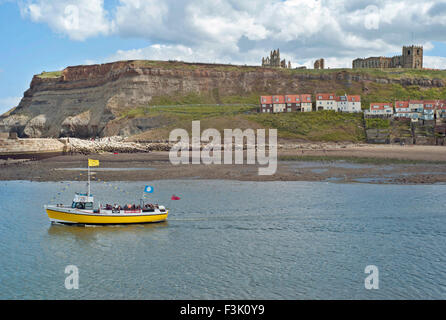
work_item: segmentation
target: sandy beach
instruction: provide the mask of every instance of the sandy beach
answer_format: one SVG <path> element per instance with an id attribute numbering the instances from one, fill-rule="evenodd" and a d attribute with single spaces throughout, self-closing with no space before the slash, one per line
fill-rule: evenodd
<path id="1" fill-rule="evenodd" d="M 88 158 L 100 159 L 101 167 L 92 169 L 93 180 L 118 181 L 144 181 L 168 179 L 226 179 L 246 181 L 322 181 L 356 183 L 432 184 L 437 183 L 446 183 L 446 146 L 421 146 L 322 144 L 299 144 L 298 148 L 288 145 L 279 149 L 279 160 L 276 174 L 269 176 L 259 176 L 258 165 L 206 165 L 202 164 L 174 165 L 170 163 L 168 152 L 133 153 L 107 153 L 84 155 L 80 154 L 62 155 L 33 161 L 19 160 L 1 160 L 0 165 L 0 180 L 65 181 L 76 180 L 81 181 L 86 179 L 85 166 Z"/>

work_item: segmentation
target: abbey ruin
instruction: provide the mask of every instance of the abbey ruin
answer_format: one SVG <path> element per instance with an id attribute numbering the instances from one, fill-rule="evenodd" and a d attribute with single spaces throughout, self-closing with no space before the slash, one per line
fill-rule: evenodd
<path id="1" fill-rule="evenodd" d="M 359 58 L 353 61 L 353 68 L 398 68 L 419 69 L 423 69 L 423 46 L 413 46 L 404 46 L 402 50 L 402 55 L 391 57 L 371 57 L 363 59 Z"/>
<path id="2" fill-rule="evenodd" d="M 321 59 L 316 60 L 314 64 L 314 69 L 324 69 L 325 67 L 325 61 L 322 57 Z"/>
<path id="3" fill-rule="evenodd" d="M 267 67 L 284 68 L 291 69 L 291 64 L 289 60 L 287 64 L 286 59 L 282 60 L 280 58 L 280 50 L 278 49 L 270 52 L 270 57 L 262 58 L 262 67 Z"/>

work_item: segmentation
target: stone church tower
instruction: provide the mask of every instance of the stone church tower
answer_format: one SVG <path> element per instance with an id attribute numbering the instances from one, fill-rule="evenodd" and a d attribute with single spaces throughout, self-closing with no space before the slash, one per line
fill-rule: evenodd
<path id="1" fill-rule="evenodd" d="M 423 47 L 421 46 L 417 46 L 411 45 L 413 46 L 404 46 L 402 51 L 403 61 L 403 68 L 420 69 L 424 68 L 423 67 Z"/>

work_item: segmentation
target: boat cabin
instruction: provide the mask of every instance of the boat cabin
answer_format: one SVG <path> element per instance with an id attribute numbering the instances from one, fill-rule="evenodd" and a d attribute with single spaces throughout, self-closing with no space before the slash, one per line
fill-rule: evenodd
<path id="1" fill-rule="evenodd" d="M 80 194 L 76 193 L 72 203 L 72 208 L 83 209 L 89 210 L 93 210 L 94 197 L 90 196 L 89 196 L 86 194 Z"/>

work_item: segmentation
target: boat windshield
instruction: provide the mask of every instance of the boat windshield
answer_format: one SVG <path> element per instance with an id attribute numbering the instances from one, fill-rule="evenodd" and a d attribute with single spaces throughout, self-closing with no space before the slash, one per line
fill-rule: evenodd
<path id="1" fill-rule="evenodd" d="M 93 208 L 93 202 L 73 202 L 72 204 L 72 208 L 83 209 L 92 210 Z"/>

